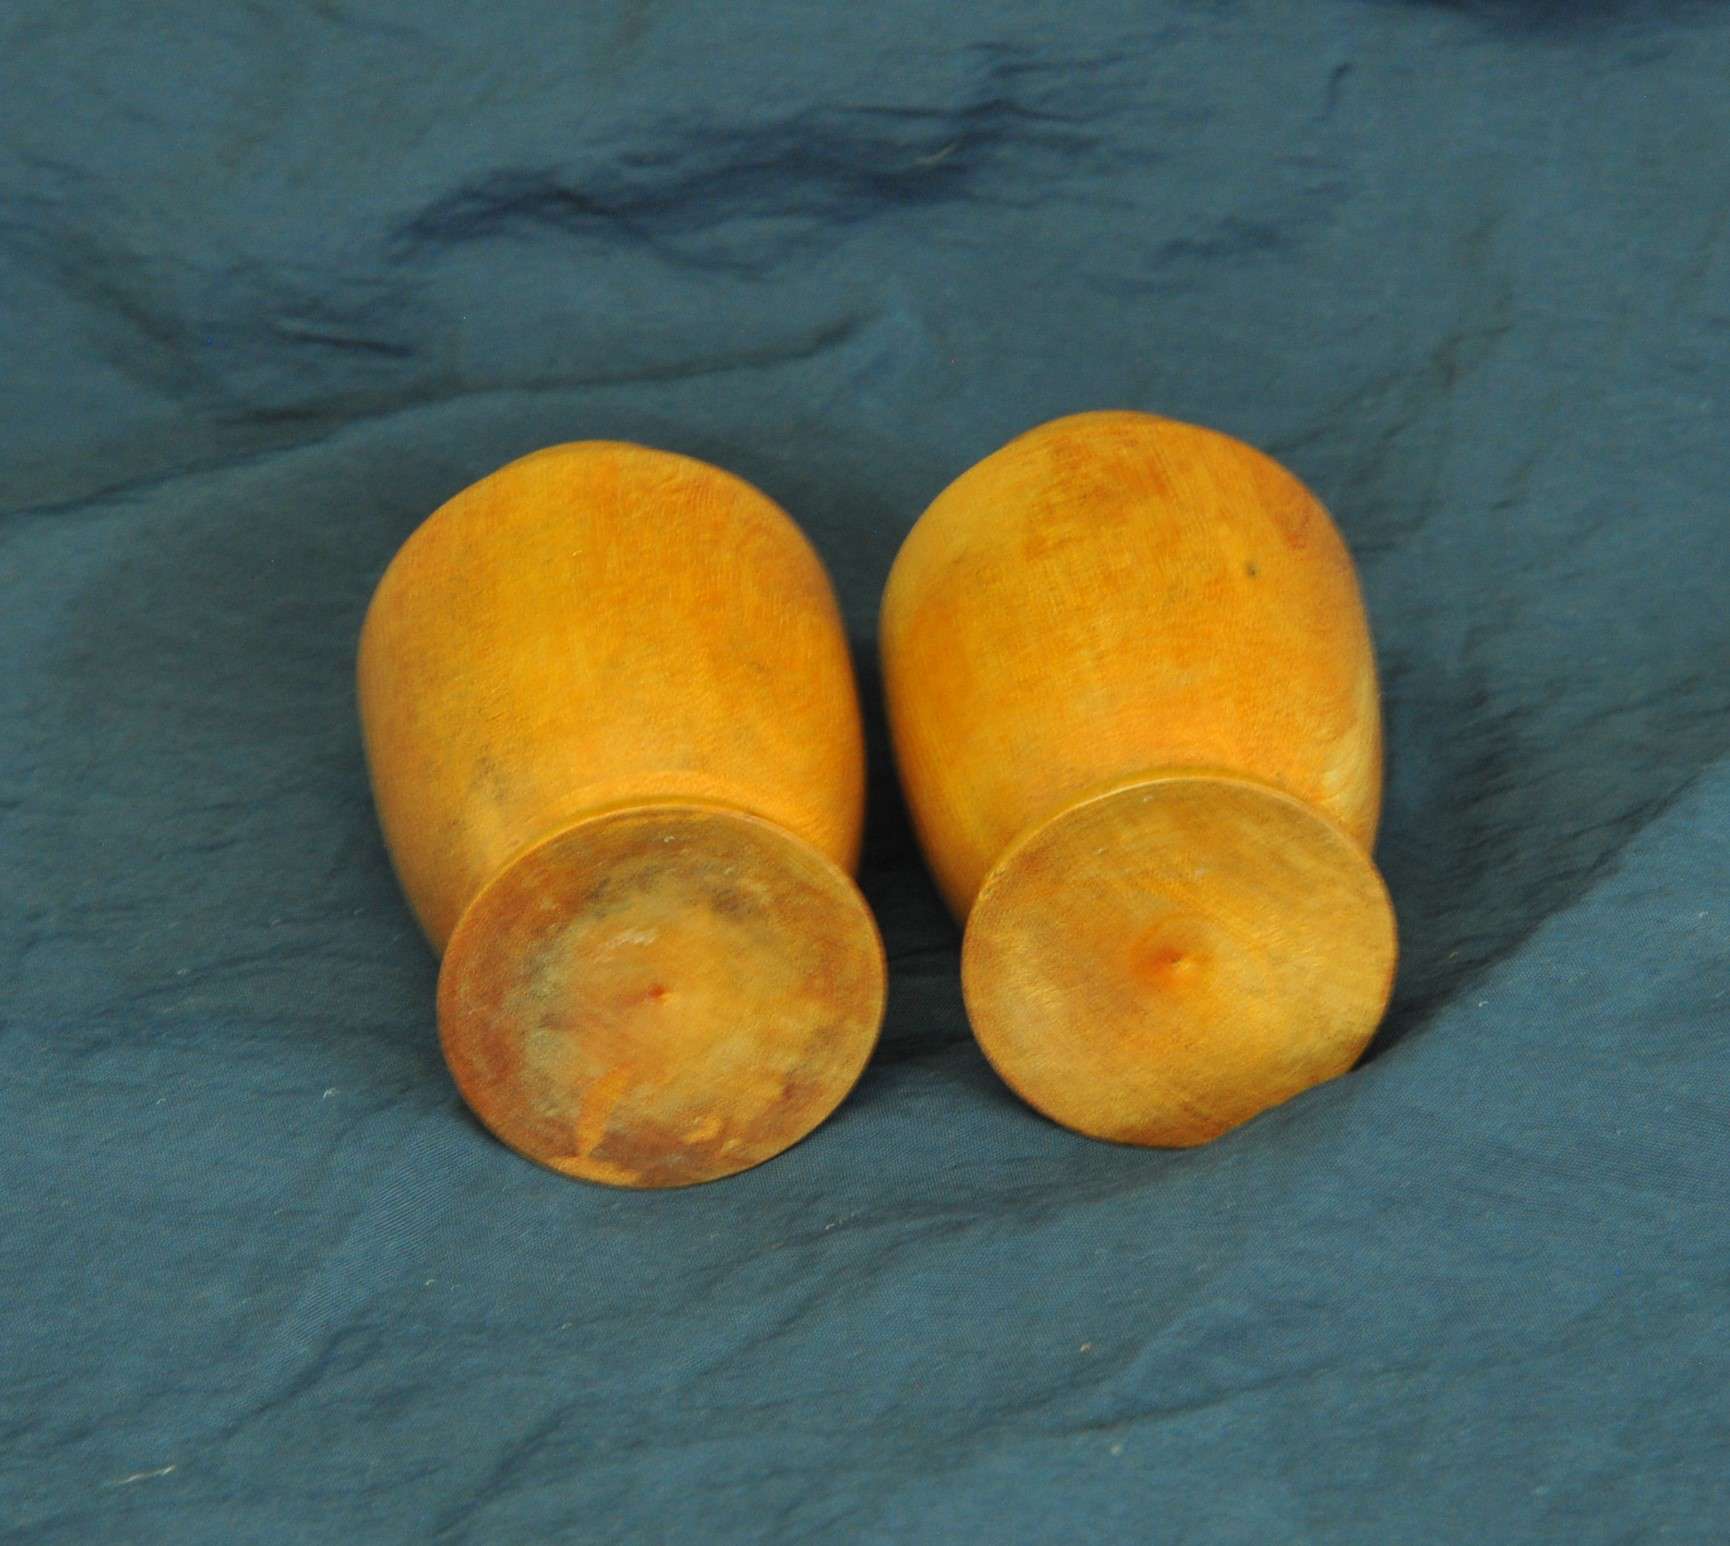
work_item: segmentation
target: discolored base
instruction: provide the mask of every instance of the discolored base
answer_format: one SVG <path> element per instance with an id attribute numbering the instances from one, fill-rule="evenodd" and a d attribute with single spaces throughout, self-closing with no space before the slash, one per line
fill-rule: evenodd
<path id="1" fill-rule="evenodd" d="M 762 1163 L 806 1136 L 831 1113 L 857 1081 L 875 1044 L 886 992 L 883 950 L 866 905 L 847 875 L 806 843 L 767 821 L 714 806 L 653 805 L 612 812 L 572 827 L 520 856 L 469 905 L 449 941 L 439 980 L 439 1025 L 445 1056 L 464 1098 L 496 1136 L 529 1158 L 569 1175 L 622 1186 L 667 1187 L 712 1180 Z"/>
<path id="2" fill-rule="evenodd" d="M 1347 834 L 1311 807 L 1267 785 L 1230 775 L 1173 772 L 1084 801 L 1017 839 L 989 873 L 968 919 L 963 956 L 963 987 L 973 1029 L 990 1063 L 1029 1103 L 1062 1124 L 1096 1138 L 1163 1147 L 1200 1144 L 1310 1086 L 1348 1071 L 1374 1034 L 1391 993 L 1397 950 L 1395 921 L 1387 892 L 1372 862 Z"/>

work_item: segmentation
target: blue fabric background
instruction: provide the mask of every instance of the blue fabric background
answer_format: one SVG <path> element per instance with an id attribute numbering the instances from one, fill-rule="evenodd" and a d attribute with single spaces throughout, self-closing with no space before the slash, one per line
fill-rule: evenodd
<path id="1" fill-rule="evenodd" d="M 1730 1540 L 1730 16 L 1724 5 L 1121 0 L 735 4 L 11 0 L 0 24 L 0 1538 L 21 1543 L 528 1542 L 1702 1542 Z M 842 591 L 873 724 L 873 804 L 863 880 L 890 945 L 894 990 L 881 1053 L 851 1102 L 806 1144 L 744 1177 L 681 1194 L 631 1195 L 570 1183 L 510 1156 L 467 1118 L 436 1054 L 432 962 L 393 886 L 364 787 L 350 673 L 369 588 L 411 527 L 459 486 L 544 442 L 627 437 L 713 459 L 760 484 L 813 534 Z M 1198 1153 L 1142 1152 L 1093 1144 L 1046 1124 L 997 1085 L 967 1037 L 956 940 L 912 849 L 880 728 L 873 612 L 897 543 L 939 487 L 1012 434 L 1059 412 L 1136 406 L 1226 428 L 1287 460 L 1331 506 L 1359 558 L 1385 667 L 1391 782 L 1381 857 L 1402 917 L 1405 957 L 1395 1008 L 1366 1065 Z"/>

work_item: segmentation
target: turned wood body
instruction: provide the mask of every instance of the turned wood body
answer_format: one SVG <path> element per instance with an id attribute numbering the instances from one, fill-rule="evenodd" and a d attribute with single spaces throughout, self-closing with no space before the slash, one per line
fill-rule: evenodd
<path id="1" fill-rule="evenodd" d="M 553 446 L 510 464 L 453 497 L 411 536 L 382 578 L 362 631 L 359 704 L 379 819 L 405 893 L 435 950 L 447 951 L 440 983 L 441 1036 L 466 1098 L 505 1141 L 560 1170 L 626 1184 L 670 1184 L 722 1174 L 767 1157 L 819 1121 L 857 1075 L 881 1012 L 881 947 L 845 872 L 857 859 L 863 804 L 863 739 L 851 663 L 829 580 L 808 542 L 774 502 L 737 478 L 688 458 L 614 442 Z"/>
<path id="2" fill-rule="evenodd" d="M 1381 732 L 1373 650 L 1351 558 L 1324 509 L 1294 476 L 1245 444 L 1205 429 L 1133 413 L 1090 413 L 1026 433 L 955 480 L 922 516 L 897 556 L 881 612 L 883 670 L 897 761 L 918 834 L 943 893 L 969 927 L 964 969 L 970 1013 L 988 1056 L 1034 1104 L 1084 1131 L 1146 1143 L 1195 1143 L 1352 1061 L 1381 1013 L 1392 971 L 1392 914 L 1368 859 L 1381 805 Z M 1287 886 L 1343 885 L 1339 941 L 1281 939 L 1280 907 L 1222 893 L 1258 884 L 1296 854 L 1314 862 Z M 1246 1005 L 1268 989 L 1274 976 L 1343 973 L 1345 1002 L 1298 1004 L 1248 1052 L 1231 1039 Z M 1209 862 L 1208 842 L 1255 847 L 1258 823 L 1277 836 L 1281 857 L 1260 870 Z M 1062 983 L 1064 949 L 1089 957 L 1103 979 Z M 1183 876 L 1153 874 L 1154 856 L 1178 851 L 1196 833 Z M 1014 866 L 986 925 L 974 903 Z M 1102 797 L 1115 804 L 1065 824 L 1065 816 Z M 1110 876 L 1134 873 L 1137 886 L 1115 897 Z M 1068 1026 L 1033 1031 L 1042 1014 Z M 1291 1050 L 1308 1037 L 1314 1057 Z"/>

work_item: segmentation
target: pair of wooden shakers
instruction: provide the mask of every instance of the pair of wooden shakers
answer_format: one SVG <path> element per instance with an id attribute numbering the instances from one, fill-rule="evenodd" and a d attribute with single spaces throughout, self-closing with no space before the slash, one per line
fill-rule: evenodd
<path id="1" fill-rule="evenodd" d="M 863 1071 L 881 1025 L 887 969 L 875 924 L 851 878 L 862 828 L 865 747 L 844 628 L 823 566 L 786 513 L 746 482 L 696 460 L 621 443 L 560 445 L 515 461 L 452 498 L 410 537 L 381 580 L 360 639 L 359 704 L 379 817 L 403 887 L 442 962 L 437 1011 L 444 1054 L 466 1101 L 505 1144 L 563 1173 L 626 1186 L 670 1186 L 718 1178 L 764 1161 L 807 1135 L 835 1109 Z M 1067 417 L 1023 435 L 963 474 L 925 511 L 897 557 L 883 602 L 880 640 L 894 749 L 918 833 L 944 895 L 966 927 L 961 973 L 971 1024 L 990 1063 L 1033 1107 L 1090 1136 L 1148 1145 L 1198 1144 L 1354 1064 L 1385 1011 L 1397 956 L 1393 910 L 1370 855 L 1380 804 L 1382 734 L 1372 647 L 1352 561 L 1324 509 L 1294 477 L 1257 451 L 1212 431 L 1132 412 Z"/>

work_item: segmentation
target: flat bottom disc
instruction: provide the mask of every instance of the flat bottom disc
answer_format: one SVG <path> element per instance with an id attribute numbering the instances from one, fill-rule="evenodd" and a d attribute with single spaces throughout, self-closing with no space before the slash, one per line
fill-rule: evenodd
<path id="1" fill-rule="evenodd" d="M 1082 802 L 1017 840 L 989 873 L 968 918 L 963 955 L 963 989 L 974 1033 L 992 1066 L 1026 1101 L 1058 1122 L 1092 1137 L 1159 1147 L 1200 1144 L 1305 1089 L 1350 1070 L 1375 1032 L 1391 994 L 1397 951 L 1396 924 L 1386 889 L 1371 860 L 1346 833 L 1308 805 L 1265 784 L 1231 776 L 1174 772 Z"/>
<path id="2" fill-rule="evenodd" d="M 565 1174 L 622 1186 L 663 1187 L 707 1181 L 758 1165 L 805 1137 L 833 1111 L 861 1075 L 876 1040 L 884 1005 L 886 965 L 875 925 L 857 888 L 843 871 L 791 833 L 745 813 L 697 805 L 654 805 L 612 812 L 566 830 L 520 856 L 470 904 L 449 941 L 439 979 L 439 1026 L 445 1057 L 466 1101 L 496 1137 L 526 1156 Z"/>

